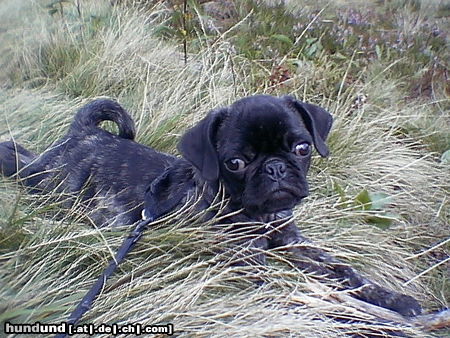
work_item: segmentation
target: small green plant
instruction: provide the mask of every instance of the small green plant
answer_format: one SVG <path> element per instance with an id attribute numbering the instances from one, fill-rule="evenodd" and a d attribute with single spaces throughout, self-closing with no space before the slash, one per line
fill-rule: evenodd
<path id="1" fill-rule="evenodd" d="M 360 210 L 365 211 L 373 212 L 375 214 L 366 216 L 365 218 L 368 223 L 373 224 L 378 227 L 382 229 L 388 229 L 391 225 L 394 219 L 398 218 L 398 215 L 391 214 L 385 211 L 385 207 L 392 201 L 392 197 L 386 193 L 380 192 L 370 192 L 364 189 L 356 196 L 354 200 L 358 206 Z"/>
<path id="2" fill-rule="evenodd" d="M 355 197 L 349 197 L 340 184 L 335 181 L 333 183 L 334 191 L 339 195 L 340 201 L 340 205 L 344 208 L 362 212 L 364 221 L 377 227 L 384 230 L 388 229 L 392 224 L 393 221 L 399 218 L 399 216 L 385 210 L 387 206 L 392 203 L 392 196 L 389 195 L 383 192 L 372 192 L 365 189 L 361 190 Z"/>
<path id="3" fill-rule="evenodd" d="M 446 164 L 450 164 L 450 149 L 446 151 L 442 154 L 441 159 L 441 163 Z"/>

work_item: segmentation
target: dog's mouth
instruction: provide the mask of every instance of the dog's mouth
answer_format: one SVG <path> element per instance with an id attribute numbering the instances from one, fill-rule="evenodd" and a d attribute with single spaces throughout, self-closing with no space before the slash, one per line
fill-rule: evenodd
<path id="1" fill-rule="evenodd" d="M 292 190 L 288 188 L 283 188 L 272 191 L 264 203 L 264 207 L 271 213 L 280 211 L 282 210 L 291 209 L 301 201 L 306 196 L 299 195 L 298 192 Z"/>
<path id="2" fill-rule="evenodd" d="M 295 199 L 296 197 L 295 193 L 289 189 L 278 189 L 272 192 L 271 191 L 271 196 L 269 200 L 282 200 Z"/>
<path id="3" fill-rule="evenodd" d="M 260 203 L 255 203 L 257 199 L 252 199 L 252 203 L 245 208 L 253 214 L 263 215 L 261 214 L 272 214 L 277 213 L 281 211 L 293 209 L 296 205 L 300 203 L 302 199 L 308 195 L 307 193 L 301 194 L 300 192 L 290 188 L 280 187 L 262 196 L 258 199 Z"/>

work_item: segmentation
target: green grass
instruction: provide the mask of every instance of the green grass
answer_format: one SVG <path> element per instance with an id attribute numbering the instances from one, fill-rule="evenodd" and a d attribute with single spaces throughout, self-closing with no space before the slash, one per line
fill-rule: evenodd
<path id="1" fill-rule="evenodd" d="M 312 195 L 295 210 L 295 220 L 304 233 L 322 247 L 384 285 L 418 298 L 427 312 L 450 306 L 449 258 L 450 208 L 450 165 L 441 162 L 441 155 L 450 148 L 449 86 L 446 82 L 448 43 L 448 18 L 444 1 L 389 1 L 361 7 L 361 1 L 344 2 L 294 1 L 288 8 L 246 0 L 219 30 L 209 29 L 210 15 L 194 2 L 190 2 L 186 28 L 180 20 L 181 8 L 157 1 L 141 1 L 139 6 L 112 7 L 108 1 L 82 2 L 80 14 L 73 2 L 64 3 L 63 11 L 49 12 L 50 0 L 35 1 L 3 1 L 0 6 L 0 76 L 0 142 L 13 138 L 31 150 L 40 152 L 65 133 L 77 109 L 94 98 L 105 96 L 117 99 L 133 116 L 138 126 L 138 142 L 175 154 L 178 136 L 212 109 L 226 105 L 239 98 L 256 93 L 289 94 L 327 108 L 336 118 L 328 143 L 332 154 L 327 160 L 315 156 L 309 177 Z M 83 321 L 97 324 L 139 322 L 144 325 L 172 322 L 181 336 L 278 336 L 282 335 L 332 337 L 382 330 L 383 324 L 349 304 L 343 306 L 321 298 L 327 291 L 317 291 L 317 281 L 286 263 L 286 257 L 276 250 L 268 251 L 270 265 L 258 269 L 231 267 L 233 249 L 224 233 L 218 234 L 188 210 L 152 227 L 116 273 Z M 129 229 L 95 229 L 77 207 L 69 208 L 51 196 L 31 196 L 9 179 L 0 180 L 0 321 L 57 323 L 65 319 L 110 259 Z M 389 197 L 385 204 L 372 199 L 377 208 L 362 207 L 364 192 Z M 421 337 L 431 335 L 415 328 L 398 325 L 409 336 Z M 265 284 L 257 289 L 251 280 L 257 274 Z M 345 315 L 356 320 L 351 325 L 335 319 Z M 388 215 L 391 220 L 383 225 L 378 220 Z M 185 38 L 188 55 L 182 50 Z"/>

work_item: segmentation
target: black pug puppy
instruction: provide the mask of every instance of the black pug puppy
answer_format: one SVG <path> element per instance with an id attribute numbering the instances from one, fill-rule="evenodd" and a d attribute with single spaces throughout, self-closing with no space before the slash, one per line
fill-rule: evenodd
<path id="1" fill-rule="evenodd" d="M 278 97 L 259 95 L 241 99 L 230 106 L 213 111 L 182 136 L 179 144 L 180 158 L 159 152 L 134 141 L 135 132 L 133 120 L 120 105 L 110 100 L 95 100 L 79 110 L 66 136 L 38 156 L 12 141 L 0 143 L 0 167 L 4 175 L 17 177 L 33 191 L 56 191 L 79 195 L 92 220 L 99 226 L 129 224 L 144 218 L 154 219 L 175 210 L 195 195 L 202 196 L 196 207 L 203 210 L 210 206 L 222 184 L 228 203 L 225 211 L 233 214 L 223 221 L 229 223 L 263 223 L 267 225 L 255 227 L 246 244 L 248 249 L 257 248 L 251 258 L 262 265 L 266 260 L 259 249 L 283 247 L 290 252 L 294 264 L 305 271 L 339 281 L 342 286 L 354 290 L 355 297 L 376 305 L 390 309 L 408 317 L 421 314 L 421 307 L 414 298 L 384 288 L 365 278 L 349 266 L 339 261 L 313 245 L 301 235 L 297 226 L 291 221 L 286 222 L 292 215 L 292 209 L 309 194 L 306 176 L 310 163 L 313 146 L 323 158 L 330 153 L 325 143 L 332 124 L 332 116 L 320 107 L 299 101 L 289 96 Z M 103 120 L 112 120 L 118 125 L 119 133 L 114 135 L 98 127 Z M 238 264 L 250 264 L 244 256 Z M 239 226 L 233 230 L 239 232 Z"/>

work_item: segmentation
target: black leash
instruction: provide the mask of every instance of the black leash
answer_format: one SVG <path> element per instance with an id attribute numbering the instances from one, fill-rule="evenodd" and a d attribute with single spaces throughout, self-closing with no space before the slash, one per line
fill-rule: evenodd
<path id="1" fill-rule="evenodd" d="M 71 325 L 75 325 L 80 320 L 84 313 L 88 311 L 91 308 L 92 304 L 104 286 L 108 278 L 113 274 L 117 267 L 119 265 L 141 237 L 146 227 L 153 219 L 144 219 L 137 224 L 135 228 L 123 242 L 121 246 L 118 250 L 114 259 L 110 261 L 108 266 L 97 280 L 95 283 L 74 310 L 69 317 L 67 323 Z M 55 338 L 63 338 L 67 337 L 68 333 L 55 335 Z"/>

